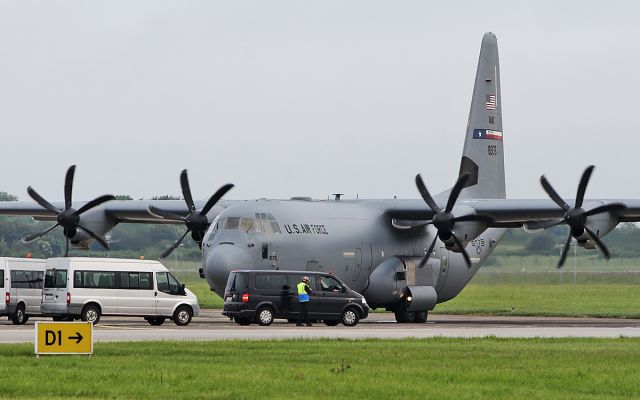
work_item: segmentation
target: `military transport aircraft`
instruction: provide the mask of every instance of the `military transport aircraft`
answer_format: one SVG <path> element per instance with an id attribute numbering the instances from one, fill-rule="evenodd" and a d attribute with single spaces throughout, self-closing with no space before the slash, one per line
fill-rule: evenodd
<path id="1" fill-rule="evenodd" d="M 500 82 L 497 41 L 494 33 L 485 33 L 482 42 L 458 178 L 452 189 L 432 197 L 419 174 L 414 178 L 422 200 L 346 200 L 337 195 L 332 200 L 313 200 L 302 196 L 286 200 L 263 199 L 242 201 L 220 200 L 234 185 L 224 185 L 206 202 L 193 202 L 186 170 L 182 172 L 180 179 L 184 201 L 118 201 L 109 195 L 84 203 L 72 202 L 73 166 L 68 170 L 65 182 L 64 203 L 50 203 L 29 186 L 28 193 L 37 202 L 0 202 L 0 215 L 29 215 L 41 220 L 51 220 L 57 222 L 50 229 L 24 237 L 25 242 L 36 240 L 60 225 L 72 246 L 86 248 L 93 239 L 108 248 L 102 236 L 121 222 L 185 224 L 187 229 L 177 242 L 163 253 L 164 258 L 189 234 L 202 248 L 201 277 L 206 279 L 212 290 L 222 297 L 229 272 L 235 269 L 281 269 L 331 272 L 364 295 L 370 305 L 394 311 L 398 322 L 425 322 L 429 311 L 438 303 L 452 299 L 464 288 L 498 244 L 508 228 L 519 227 L 542 229 L 559 224 L 568 224 L 570 231 L 558 265 L 564 264 L 572 237 L 584 248 L 598 248 L 607 259 L 611 255 L 601 239 L 622 221 L 640 221 L 640 200 L 585 200 L 585 191 L 594 167 L 588 167 L 581 178 L 575 200 L 566 200 L 558 194 L 543 175 L 540 182 L 551 200 L 506 200 Z"/>

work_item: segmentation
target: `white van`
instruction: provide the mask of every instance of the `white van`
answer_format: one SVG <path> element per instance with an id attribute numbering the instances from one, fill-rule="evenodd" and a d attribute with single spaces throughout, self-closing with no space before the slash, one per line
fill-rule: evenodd
<path id="1" fill-rule="evenodd" d="M 0 257 L 0 281 L 3 285 L 4 301 L 0 302 L 0 316 L 8 316 L 14 324 L 19 325 L 26 323 L 30 316 L 40 314 L 40 305 L 42 297 L 42 284 L 46 261 L 41 259 Z"/>
<path id="2" fill-rule="evenodd" d="M 75 319 L 79 318 L 96 324 L 102 315 L 133 316 L 143 316 L 151 325 L 160 325 L 168 318 L 172 319 L 176 325 L 183 326 L 188 325 L 193 317 L 199 314 L 199 306 L 195 295 L 178 282 L 162 264 L 156 261 L 103 258 L 52 258 L 47 261 L 42 298 L 41 311 L 43 315 L 53 316 L 55 320 Z"/>

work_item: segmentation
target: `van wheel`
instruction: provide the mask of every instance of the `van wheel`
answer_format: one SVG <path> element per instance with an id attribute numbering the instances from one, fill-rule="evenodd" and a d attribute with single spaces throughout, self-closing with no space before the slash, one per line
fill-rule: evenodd
<path id="1" fill-rule="evenodd" d="M 414 322 L 417 323 L 426 323 L 427 321 L 428 312 L 427 311 L 424 311 L 420 312 L 415 312 Z"/>
<path id="2" fill-rule="evenodd" d="M 343 325 L 350 327 L 357 325 L 359 321 L 360 317 L 359 312 L 353 308 L 348 308 L 343 312 L 342 317 L 342 321 Z"/>
<path id="3" fill-rule="evenodd" d="M 234 322 L 239 325 L 243 326 L 247 326 L 251 324 L 251 320 L 249 319 L 244 318 L 240 317 L 234 317 Z"/>
<path id="4" fill-rule="evenodd" d="M 11 317 L 11 321 L 16 325 L 20 325 L 24 324 L 28 321 L 29 317 L 25 314 L 24 304 L 20 304 L 17 308 L 13 315 Z"/>
<path id="5" fill-rule="evenodd" d="M 164 317 L 147 317 L 149 318 L 145 318 L 149 324 L 154 326 L 158 326 L 162 325 L 165 321 L 166 318 Z"/>
<path id="6" fill-rule="evenodd" d="M 188 326 L 192 319 L 193 313 L 190 307 L 186 306 L 179 306 L 174 313 L 173 318 L 174 323 L 179 326 Z"/>
<path id="7" fill-rule="evenodd" d="M 262 306 L 257 312 L 257 321 L 259 325 L 264 326 L 268 326 L 272 324 L 274 319 L 274 315 L 273 311 L 270 307 L 266 306 Z"/>
<path id="8" fill-rule="evenodd" d="M 328 326 L 336 326 L 341 322 L 338 320 L 323 320 L 324 324 Z"/>
<path id="9" fill-rule="evenodd" d="M 84 307 L 82 311 L 81 316 L 82 321 L 89 322 L 90 322 L 94 325 L 95 325 L 99 322 L 100 318 L 100 311 L 99 309 L 96 305 L 90 304 Z"/>

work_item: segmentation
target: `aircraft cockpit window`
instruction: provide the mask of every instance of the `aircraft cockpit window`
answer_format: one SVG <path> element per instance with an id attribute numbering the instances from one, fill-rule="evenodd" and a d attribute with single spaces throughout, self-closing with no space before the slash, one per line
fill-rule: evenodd
<path id="1" fill-rule="evenodd" d="M 277 234 L 281 233 L 279 226 L 274 217 L 269 213 L 255 213 L 256 221 L 261 227 L 263 233 L 270 234 L 277 233 Z"/>
<path id="2" fill-rule="evenodd" d="M 239 227 L 240 218 L 238 217 L 230 217 L 226 219 L 224 225 L 224 229 L 238 229 Z"/>
<path id="3" fill-rule="evenodd" d="M 239 230 L 247 232 L 253 232 L 269 234 L 274 234 L 272 233 L 280 234 L 281 232 L 278 224 L 273 216 L 267 213 L 255 213 L 255 219 L 243 217 L 229 217 L 222 223 L 223 229 L 234 230 Z"/>
<path id="4" fill-rule="evenodd" d="M 240 223 L 240 230 L 247 232 L 253 232 L 257 229 L 255 229 L 256 224 L 254 219 L 248 218 L 241 218 Z"/>

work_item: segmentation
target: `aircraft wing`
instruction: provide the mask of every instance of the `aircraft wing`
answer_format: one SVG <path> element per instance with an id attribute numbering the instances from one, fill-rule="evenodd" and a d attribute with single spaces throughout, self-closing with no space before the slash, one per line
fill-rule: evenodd
<path id="1" fill-rule="evenodd" d="M 475 213 L 491 215 L 494 220 L 489 227 L 521 227 L 531 223 L 563 219 L 564 211 L 550 199 L 488 199 L 486 200 L 460 200 L 454 209 L 454 213 L 458 207 L 462 209 L 472 209 Z M 382 205 L 387 216 L 397 220 L 412 221 L 423 221 L 430 220 L 434 214 L 422 200 L 391 200 Z M 604 205 L 615 203 L 622 204 L 627 208 L 616 213 L 619 222 L 635 222 L 640 221 L 640 200 L 634 199 L 620 200 L 608 199 L 606 200 L 584 200 L 583 209 L 588 210 Z M 567 199 L 567 204 L 573 204 L 575 200 Z M 440 205 L 444 209 L 444 202 Z"/>
<path id="2" fill-rule="evenodd" d="M 150 205 L 152 205 L 175 214 L 186 216 L 189 212 L 183 200 L 112 200 L 98 207 L 91 213 L 95 215 L 101 213 L 106 217 L 118 223 L 182 224 L 182 222 L 171 221 L 154 217 L 147 210 Z M 0 215 L 17 216 L 30 216 L 37 220 L 55 220 L 55 214 L 45 209 L 36 203 L 32 202 L 18 201 L 13 202 L 0 202 Z M 214 215 L 220 214 L 221 210 L 229 206 L 233 202 L 227 201 L 220 201 L 217 205 L 213 207 L 209 214 Z M 202 208 L 206 202 L 197 200 L 195 204 L 198 209 Z M 64 209 L 64 204 L 60 202 L 54 202 L 53 205 L 60 209 Z M 85 203 L 81 202 L 72 204 L 75 209 L 82 207 Z"/>

